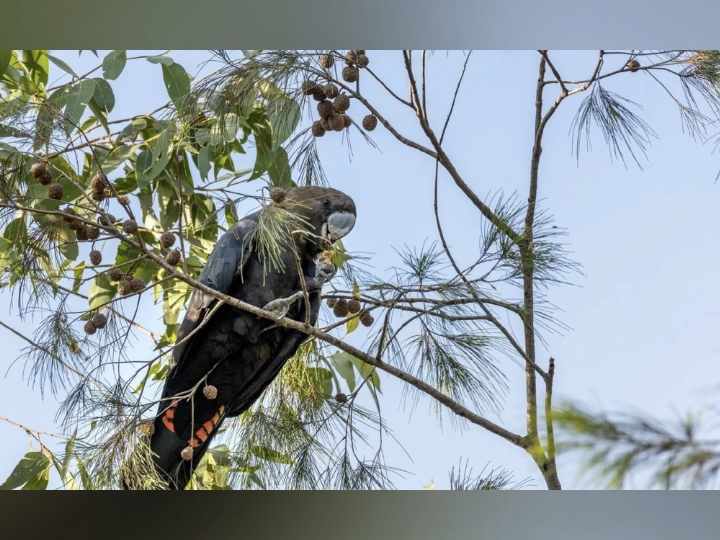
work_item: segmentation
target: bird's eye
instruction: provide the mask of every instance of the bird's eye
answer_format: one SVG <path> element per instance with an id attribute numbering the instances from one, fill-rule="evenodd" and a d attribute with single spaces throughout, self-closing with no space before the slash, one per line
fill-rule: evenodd
<path id="1" fill-rule="evenodd" d="M 322 202 L 322 203 L 325 208 L 329 208 L 331 204 L 330 200 L 328 199 L 324 199 Z"/>

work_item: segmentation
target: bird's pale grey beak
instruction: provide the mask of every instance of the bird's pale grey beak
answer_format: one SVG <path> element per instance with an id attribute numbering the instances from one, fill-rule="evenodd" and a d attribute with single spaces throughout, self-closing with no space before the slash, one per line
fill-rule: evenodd
<path id="1" fill-rule="evenodd" d="M 353 229 L 355 222 L 355 217 L 353 214 L 346 212 L 337 212 L 330 215 L 327 220 L 327 232 L 329 233 L 331 241 L 334 242 L 344 237 Z"/>

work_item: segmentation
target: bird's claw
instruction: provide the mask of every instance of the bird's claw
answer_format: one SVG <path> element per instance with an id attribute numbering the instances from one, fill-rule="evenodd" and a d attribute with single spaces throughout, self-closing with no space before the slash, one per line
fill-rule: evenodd
<path id="1" fill-rule="evenodd" d="M 319 289 L 326 283 L 333 279 L 337 272 L 337 270 L 335 266 L 331 264 L 321 262 L 316 265 L 316 273 L 315 280 L 317 285 Z"/>
<path id="2" fill-rule="evenodd" d="M 271 301 L 263 307 L 263 310 L 268 311 L 274 314 L 279 318 L 284 317 L 288 312 L 291 305 L 303 296 L 303 292 L 300 291 L 286 298 L 282 298 Z"/>

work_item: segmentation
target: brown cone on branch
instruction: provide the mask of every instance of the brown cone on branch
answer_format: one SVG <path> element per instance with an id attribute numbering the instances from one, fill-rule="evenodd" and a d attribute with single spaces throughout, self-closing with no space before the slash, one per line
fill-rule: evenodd
<path id="1" fill-rule="evenodd" d="M 144 280 L 141 278 L 137 277 L 132 279 L 131 283 L 131 287 L 133 292 L 139 292 L 143 290 L 145 288 L 146 284 Z"/>
<path id="2" fill-rule="evenodd" d="M 101 329 L 105 327 L 106 327 L 108 321 L 106 315 L 102 313 L 97 313 L 91 320 L 94 325 L 97 329 Z"/>
<path id="3" fill-rule="evenodd" d="M 282 188 L 276 186 L 271 188 L 269 194 L 272 201 L 276 204 L 281 204 L 285 200 L 286 196 L 286 191 Z"/>
<path id="4" fill-rule="evenodd" d="M 104 190 L 100 191 L 95 191 L 94 189 L 91 193 L 91 197 L 93 201 L 100 202 L 106 199 L 106 195 Z"/>
<path id="5" fill-rule="evenodd" d="M 99 238 L 100 234 L 100 230 L 98 227 L 88 226 L 87 229 L 87 235 L 89 240 L 96 240 Z"/>
<path id="6" fill-rule="evenodd" d="M 374 319 L 372 315 L 368 311 L 364 311 L 362 315 L 360 317 L 360 321 L 362 325 L 366 327 L 370 327 L 374 323 Z"/>
<path id="7" fill-rule="evenodd" d="M 348 308 L 347 301 L 343 299 L 338 299 L 333 309 L 333 313 L 336 317 L 341 318 L 345 318 L 348 314 Z"/>
<path id="8" fill-rule="evenodd" d="M 312 125 L 311 131 L 313 136 L 316 137 L 322 137 L 325 135 L 326 131 L 324 127 L 322 126 L 322 122 L 320 121 L 315 121 Z"/>
<path id="9" fill-rule="evenodd" d="M 176 238 L 174 234 L 170 232 L 164 232 L 160 238 L 160 243 L 163 248 L 168 249 L 172 247 L 176 243 Z"/>
<path id="10" fill-rule="evenodd" d="M 348 309 L 349 313 L 354 314 L 358 313 L 361 309 L 361 305 L 359 301 L 356 299 L 352 299 L 348 301 Z"/>
<path id="11" fill-rule="evenodd" d="M 92 250 L 89 255 L 89 258 L 91 263 L 96 266 L 102 263 L 102 255 L 100 251 L 96 250 Z"/>
<path id="12" fill-rule="evenodd" d="M 124 195 L 120 195 L 117 199 L 118 203 L 125 206 L 128 206 L 130 201 L 128 197 Z"/>
<path id="13" fill-rule="evenodd" d="M 45 170 L 42 175 L 38 178 L 38 181 L 41 185 L 46 186 L 50 185 L 53 181 L 52 175 L 49 170 Z"/>
<path id="14" fill-rule="evenodd" d="M 324 93 L 321 89 L 320 91 L 313 93 L 312 95 L 315 101 L 321 102 L 325 100 L 326 98 Z"/>
<path id="15" fill-rule="evenodd" d="M 123 279 L 124 275 L 121 269 L 116 267 L 112 267 L 108 272 L 108 277 L 109 277 L 111 281 L 115 281 L 115 282 L 119 281 Z"/>
<path id="16" fill-rule="evenodd" d="M 96 327 L 92 321 L 88 321 L 84 326 L 84 332 L 89 335 L 92 335 L 96 333 Z"/>
<path id="17" fill-rule="evenodd" d="M 334 64 L 334 59 L 332 55 L 328 54 L 321 56 L 320 63 L 322 68 L 325 69 L 330 69 Z"/>
<path id="18" fill-rule="evenodd" d="M 331 129 L 328 120 L 330 119 L 327 117 L 323 118 L 321 118 L 320 123 L 321 127 L 326 131 L 331 131 Z"/>
<path id="19" fill-rule="evenodd" d="M 212 385 L 208 385 L 203 388 L 203 394 L 207 399 L 212 400 L 216 399 L 217 397 L 217 388 Z"/>
<path id="20" fill-rule="evenodd" d="M 337 300 L 334 298 L 328 298 L 326 302 L 328 307 L 331 308 L 333 308 L 336 304 Z"/>
<path id="21" fill-rule="evenodd" d="M 369 64 L 369 59 L 364 53 L 362 54 L 357 54 L 356 59 L 357 66 L 361 68 L 366 68 Z"/>
<path id="22" fill-rule="evenodd" d="M 318 113 L 321 118 L 326 118 L 332 116 L 334 110 L 333 103 L 328 101 L 323 101 L 318 104 L 317 109 Z"/>
<path id="23" fill-rule="evenodd" d="M 132 219 L 128 219 L 123 222 L 123 228 L 126 233 L 131 235 L 136 233 L 138 231 L 138 227 L 137 223 L 133 220 Z"/>
<path id="24" fill-rule="evenodd" d="M 84 226 L 83 225 L 82 223 L 76 220 L 73 220 L 68 222 L 68 228 L 73 231 L 77 231 Z"/>
<path id="25" fill-rule="evenodd" d="M 336 402 L 343 404 L 347 402 L 348 400 L 348 398 L 346 394 L 342 393 L 338 393 L 335 397 Z"/>
<path id="26" fill-rule="evenodd" d="M 325 96 L 330 99 L 333 99 L 337 97 L 339 93 L 337 86 L 332 83 L 328 83 L 328 84 L 324 86 L 323 91 Z"/>
<path id="27" fill-rule="evenodd" d="M 347 128 L 351 127 L 352 123 L 352 121 L 348 114 L 344 114 L 346 115 L 343 115 L 344 120 L 345 128 Z"/>
<path id="28" fill-rule="evenodd" d="M 342 76 L 343 80 L 347 82 L 352 83 L 357 81 L 359 77 L 359 73 L 357 68 L 353 66 L 346 66 L 342 71 Z"/>
<path id="29" fill-rule="evenodd" d="M 180 261 L 181 259 L 181 255 L 179 250 L 175 249 L 175 250 L 171 251 L 166 255 L 165 260 L 169 265 L 173 266 L 177 265 Z"/>
<path id="30" fill-rule="evenodd" d="M 87 232 L 87 228 L 84 224 L 80 224 L 82 225 L 76 230 L 76 239 L 79 241 L 87 241 L 88 239 Z"/>
<path id="31" fill-rule="evenodd" d="M 305 95 L 309 95 L 313 94 L 318 86 L 316 82 L 311 80 L 307 80 L 302 83 L 301 88 L 301 92 Z"/>
<path id="32" fill-rule="evenodd" d="M 343 113 L 349 109 L 351 104 L 349 97 L 345 94 L 339 94 L 333 103 L 333 108 L 336 113 Z"/>
<path id="33" fill-rule="evenodd" d="M 64 191 L 62 185 L 57 183 L 53 183 L 48 189 L 48 198 L 55 200 L 61 200 L 63 196 Z"/>
<path id="34" fill-rule="evenodd" d="M 34 178 L 39 179 L 47 172 L 47 166 L 45 162 L 41 161 L 35 163 L 31 166 L 30 173 Z"/>
<path id="35" fill-rule="evenodd" d="M 118 293 L 122 296 L 126 296 L 132 293 L 133 291 L 131 282 L 124 279 L 119 282 L 117 287 Z"/>
<path id="36" fill-rule="evenodd" d="M 107 177 L 103 174 L 96 174 L 91 180 L 90 184 L 91 188 L 95 191 L 103 191 L 108 186 Z"/>
<path id="37" fill-rule="evenodd" d="M 377 126 L 377 119 L 378 118 L 371 114 L 364 117 L 362 123 L 364 129 L 368 131 L 373 131 Z"/>
<path id="38" fill-rule="evenodd" d="M 63 214 L 64 213 L 68 215 L 62 217 L 63 221 L 67 223 L 70 223 L 77 220 L 73 219 L 76 215 L 75 211 L 70 207 L 67 207 L 62 210 Z"/>
<path id="39" fill-rule="evenodd" d="M 328 121 L 329 125 L 333 131 L 340 131 L 345 128 L 345 123 L 344 116 L 346 115 L 340 114 L 336 114 L 331 116 Z"/>
<path id="40" fill-rule="evenodd" d="M 357 56 L 356 51 L 351 50 L 346 54 L 345 59 L 345 63 L 348 65 L 353 65 L 355 64 L 357 60 Z"/>
<path id="41" fill-rule="evenodd" d="M 636 72 L 638 71 L 640 66 L 640 62 L 635 59 L 631 59 L 626 65 L 626 67 L 632 72 Z"/>
<path id="42" fill-rule="evenodd" d="M 103 225 L 106 226 L 114 226 L 116 219 L 113 215 L 108 213 L 104 213 L 99 217 L 98 222 Z"/>

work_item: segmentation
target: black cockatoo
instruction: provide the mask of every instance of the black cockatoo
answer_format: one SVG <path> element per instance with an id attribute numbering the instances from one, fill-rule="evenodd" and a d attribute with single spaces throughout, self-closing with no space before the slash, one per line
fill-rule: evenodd
<path id="1" fill-rule="evenodd" d="M 275 325 L 273 321 L 224 304 L 212 313 L 218 301 L 207 294 L 195 289 L 180 328 L 163 392 L 150 442 L 156 468 L 172 489 L 183 489 L 225 418 L 239 416 L 254 403 L 305 339 L 305 333 Z M 280 207 L 304 220 L 310 233 L 287 243 L 281 254 L 282 268 L 276 268 L 264 261 L 252 236 L 262 212 L 252 214 L 239 221 L 219 239 L 198 280 L 206 285 L 247 303 L 301 322 L 306 321 L 306 309 L 298 267 L 299 259 L 309 295 L 310 324 L 316 324 L 320 306 L 320 288 L 335 275 L 335 266 L 316 261 L 317 256 L 334 242 L 348 234 L 356 222 L 356 206 L 350 197 L 334 189 L 308 186 L 288 189 Z M 186 398 L 194 388 L 193 399 Z"/>

